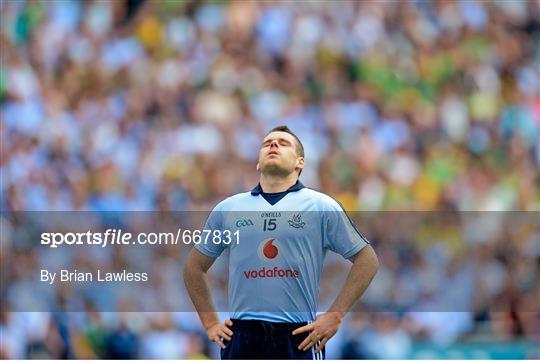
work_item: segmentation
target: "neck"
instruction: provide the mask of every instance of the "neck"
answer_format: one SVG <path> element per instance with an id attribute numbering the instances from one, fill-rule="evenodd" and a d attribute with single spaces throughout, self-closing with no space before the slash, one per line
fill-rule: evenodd
<path id="1" fill-rule="evenodd" d="M 263 192 L 268 193 L 277 193 L 285 191 L 295 184 L 298 179 L 298 175 L 294 172 L 285 177 L 281 177 L 265 174 L 261 174 L 260 180 L 259 182 Z"/>

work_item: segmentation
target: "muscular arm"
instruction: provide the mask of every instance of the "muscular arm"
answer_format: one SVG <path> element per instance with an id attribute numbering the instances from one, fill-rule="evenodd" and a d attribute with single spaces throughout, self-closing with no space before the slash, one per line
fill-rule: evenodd
<path id="1" fill-rule="evenodd" d="M 190 253 L 183 273 L 185 286 L 194 305 L 198 313 L 204 328 L 206 329 L 219 322 L 219 320 L 212 300 L 207 278 L 206 274 L 208 270 L 212 265 L 214 263 L 215 259 L 205 255 L 193 248 Z"/>
<path id="2" fill-rule="evenodd" d="M 374 277 L 379 267 L 379 263 L 376 255 L 373 249 L 370 245 L 368 245 L 353 256 L 348 259 L 352 262 L 352 266 L 349 272 L 345 283 L 333 304 L 327 312 L 336 312 L 341 319 L 345 314 L 362 295 L 369 285 Z"/>

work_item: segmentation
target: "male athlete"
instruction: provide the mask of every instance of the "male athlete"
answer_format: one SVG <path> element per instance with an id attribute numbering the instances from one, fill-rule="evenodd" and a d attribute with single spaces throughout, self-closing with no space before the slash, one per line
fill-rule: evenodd
<path id="1" fill-rule="evenodd" d="M 365 291 L 378 269 L 378 260 L 368 241 L 355 227 L 339 204 L 331 197 L 303 186 L 298 179 L 304 165 L 304 149 L 298 137 L 285 125 L 271 130 L 262 142 L 257 169 L 261 173 L 259 183 L 251 192 L 241 193 L 226 199 L 213 208 L 204 229 L 240 231 L 240 241 L 229 244 L 209 242 L 196 245 L 190 254 L 184 272 L 185 284 L 209 338 L 220 346 L 222 359 L 324 359 L 324 346 L 336 333 L 345 314 Z M 334 302 L 327 312 L 316 316 L 320 277 L 325 253 L 328 249 L 353 262 L 346 281 Z M 228 294 L 232 317 L 221 324 L 215 311 L 205 273 L 226 248 L 229 248 L 229 287 Z"/>

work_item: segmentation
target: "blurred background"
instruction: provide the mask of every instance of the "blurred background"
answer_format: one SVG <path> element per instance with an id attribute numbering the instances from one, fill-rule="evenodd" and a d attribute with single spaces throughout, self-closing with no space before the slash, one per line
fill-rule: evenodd
<path id="1" fill-rule="evenodd" d="M 540 2 L 531 0 L 501 1 L 450 0 L 418 1 L 142 1 L 62 1 L 1 0 L 0 61 L 0 182 L 2 211 L 164 211 L 209 210 L 226 196 L 251 189 L 259 180 L 255 167 L 261 140 L 270 128 L 284 123 L 297 133 L 306 148 L 306 167 L 301 176 L 302 183 L 338 198 L 348 211 L 531 212 L 540 212 Z M 476 292 L 474 312 L 360 312 L 351 314 L 327 349 L 328 358 L 539 358 L 540 319 L 538 311 L 540 252 L 540 230 L 527 224 L 488 228 L 487 236 L 478 236 L 461 247 L 452 247 L 452 235 L 468 232 L 458 223 L 441 223 L 424 227 L 421 235 L 403 243 L 381 224 L 358 224 L 372 239 L 383 265 L 366 298 L 400 290 L 394 297 L 409 300 L 452 282 Z M 189 313 L 160 313 L 98 312 L 89 305 L 84 313 L 10 313 L 11 305 L 2 294 L 0 353 L 1 358 L 217 358 L 217 347 L 207 341 L 196 315 Z M 13 259 L 20 267 L 46 262 L 38 254 L 4 247 L 0 260 Z M 156 266 L 174 270 L 173 254 Z M 330 260 L 328 272 L 343 271 L 344 264 Z M 17 240 L 2 236 L 2 245 L 16 245 Z M 490 309 L 493 299 L 498 301 L 496 312 Z"/>

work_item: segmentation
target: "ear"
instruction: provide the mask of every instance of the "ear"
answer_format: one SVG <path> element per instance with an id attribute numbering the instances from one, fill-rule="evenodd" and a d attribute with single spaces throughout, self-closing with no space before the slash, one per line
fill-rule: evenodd
<path id="1" fill-rule="evenodd" d="M 304 157 L 299 157 L 297 160 L 297 167 L 295 168 L 299 169 L 303 169 L 304 167 Z"/>
<path id="2" fill-rule="evenodd" d="M 259 171 L 260 171 L 260 166 L 258 161 L 256 165 L 256 170 Z"/>

